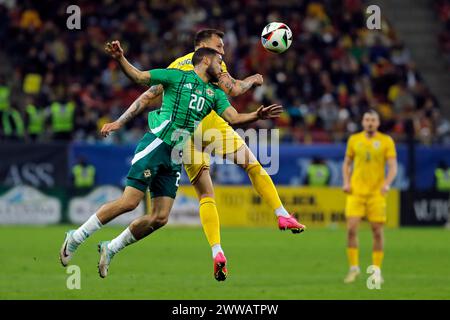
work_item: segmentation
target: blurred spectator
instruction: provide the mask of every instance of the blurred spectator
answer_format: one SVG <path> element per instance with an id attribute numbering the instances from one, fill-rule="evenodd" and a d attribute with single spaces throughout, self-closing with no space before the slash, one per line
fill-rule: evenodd
<path id="1" fill-rule="evenodd" d="M 74 187 L 78 189 L 87 188 L 92 188 L 95 184 L 95 178 L 96 170 L 93 165 L 87 163 L 86 158 L 80 157 L 77 164 L 73 166 L 72 171 L 73 181 Z"/>
<path id="2" fill-rule="evenodd" d="M 0 136 L 5 139 L 10 140 L 20 140 L 24 138 L 25 134 L 24 126 L 24 122 L 21 114 L 18 109 L 12 107 L 8 108 L 0 111 L 1 121 L 1 129 Z"/>
<path id="3" fill-rule="evenodd" d="M 9 87 L 4 80 L 3 77 L 0 77 L 0 111 L 8 109 L 10 105 L 10 93 L 11 91 Z"/>
<path id="4" fill-rule="evenodd" d="M 54 101 L 49 105 L 50 113 L 51 127 L 53 135 L 53 140 L 70 140 L 72 137 L 75 121 L 75 112 L 76 106 L 73 101 L 69 101 L 64 103 L 58 101 Z"/>
<path id="5" fill-rule="evenodd" d="M 46 112 L 44 108 L 40 108 L 36 106 L 32 97 L 28 96 L 26 101 L 25 112 L 25 124 L 26 122 L 25 128 L 29 138 L 34 141 L 38 140 L 42 140 L 45 130 Z"/>
<path id="6" fill-rule="evenodd" d="M 441 192 L 450 192 L 450 169 L 445 162 L 441 161 L 438 167 L 436 168 L 435 173 L 435 190 Z"/>
<path id="7" fill-rule="evenodd" d="M 305 185 L 317 187 L 327 186 L 329 183 L 331 177 L 329 168 L 326 164 L 324 160 L 320 158 L 314 157 L 312 161 L 308 167 L 305 181 Z"/>

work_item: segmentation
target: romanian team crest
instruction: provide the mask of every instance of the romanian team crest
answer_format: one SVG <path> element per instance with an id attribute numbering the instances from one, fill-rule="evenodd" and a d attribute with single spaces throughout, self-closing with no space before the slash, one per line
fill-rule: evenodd
<path id="1" fill-rule="evenodd" d="M 381 141 L 377 141 L 377 140 L 373 142 L 373 147 L 376 149 L 380 148 L 381 143 L 379 142 Z"/>
<path id="2" fill-rule="evenodd" d="M 144 169 L 144 176 L 145 178 L 149 178 L 151 176 L 151 172 L 150 169 L 146 169 L 145 171 Z"/>
<path id="3" fill-rule="evenodd" d="M 213 90 L 208 88 L 206 91 L 206 94 L 209 96 L 213 97 L 214 95 L 214 91 Z"/>

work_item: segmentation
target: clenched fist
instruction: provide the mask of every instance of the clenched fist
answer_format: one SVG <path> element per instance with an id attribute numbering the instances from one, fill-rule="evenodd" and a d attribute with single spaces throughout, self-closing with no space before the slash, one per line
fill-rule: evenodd
<path id="1" fill-rule="evenodd" d="M 105 52 L 115 59 L 118 60 L 122 57 L 124 52 L 122 48 L 121 47 L 120 42 L 117 40 L 114 41 L 106 43 L 105 48 Z"/>

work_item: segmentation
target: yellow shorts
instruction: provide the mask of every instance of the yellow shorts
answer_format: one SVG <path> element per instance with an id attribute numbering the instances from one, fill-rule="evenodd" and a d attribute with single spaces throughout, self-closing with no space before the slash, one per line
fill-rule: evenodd
<path id="1" fill-rule="evenodd" d="M 368 222 L 382 223 L 386 223 L 386 197 L 380 194 L 375 195 L 349 195 L 347 196 L 345 212 L 346 217 L 361 217 L 359 218 L 367 217 Z"/>
<path id="2" fill-rule="evenodd" d="M 224 155 L 234 153 L 245 144 L 244 140 L 238 135 L 228 123 L 215 112 L 211 110 L 211 113 L 203 119 L 191 138 L 185 145 L 183 152 L 183 159 L 184 167 L 192 184 L 195 182 L 202 170 L 209 170 L 210 164 L 210 154 L 219 155 Z"/>

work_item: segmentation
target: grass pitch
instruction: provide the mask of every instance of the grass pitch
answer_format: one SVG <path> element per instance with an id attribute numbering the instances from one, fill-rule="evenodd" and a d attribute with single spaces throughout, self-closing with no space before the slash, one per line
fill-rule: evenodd
<path id="1" fill-rule="evenodd" d="M 98 254 L 96 248 L 98 241 L 115 237 L 124 228 L 106 227 L 98 232 L 79 248 L 72 262 L 81 268 L 81 290 L 68 290 L 65 284 L 69 275 L 59 262 L 58 254 L 65 232 L 70 226 L 34 227 L 20 226 L 10 227 L 2 226 L 0 230 L 0 299 L 450 299 L 450 231 L 436 228 L 406 228 L 386 230 L 386 246 L 383 273 L 385 281 L 380 290 L 369 290 L 366 285 L 367 276 L 365 270 L 371 263 L 371 237 L 369 228 L 362 228 L 360 232 L 360 254 L 362 273 L 358 281 L 349 285 L 343 284 L 343 278 L 347 270 L 344 229 L 310 229 L 298 235 L 269 228 L 222 228 L 222 244 L 229 262 L 229 277 L 224 283 L 215 281 L 212 274 L 212 260 L 210 250 L 201 228 L 166 227 L 143 240 L 127 248 L 115 256 L 106 279 L 99 278 L 97 271 Z"/>

